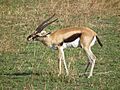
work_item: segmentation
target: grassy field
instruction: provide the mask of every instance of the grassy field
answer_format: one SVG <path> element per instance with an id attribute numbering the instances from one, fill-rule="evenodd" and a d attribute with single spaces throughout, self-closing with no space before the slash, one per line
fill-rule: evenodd
<path id="1" fill-rule="evenodd" d="M 119 90 L 120 88 L 120 29 L 120 0 L 0 0 L 0 90 Z M 26 39 L 27 36 L 34 31 L 39 24 L 46 18 L 47 18 L 56 12 L 56 16 L 60 20 L 46 28 L 46 31 L 50 31 L 67 27 L 82 26 L 86 26 L 91 28 L 98 33 L 100 39 L 103 44 L 102 48 L 96 43 L 95 47 L 94 45 L 93 51 L 97 57 L 96 64 L 94 71 L 94 76 L 89 79 L 84 76 L 80 75 L 83 74 L 87 60 L 87 58 L 83 50 L 79 48 L 73 49 L 73 48 L 65 50 L 65 54 L 68 67 L 69 67 L 70 75 L 66 77 L 64 73 L 64 68 L 62 71 L 62 75 L 59 77 L 57 76 L 58 70 L 57 52 L 55 50 L 54 52 L 39 42 L 28 42 Z"/>

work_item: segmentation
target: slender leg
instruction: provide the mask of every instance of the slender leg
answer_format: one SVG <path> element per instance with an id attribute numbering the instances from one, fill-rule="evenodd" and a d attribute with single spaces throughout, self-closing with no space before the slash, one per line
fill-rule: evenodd
<path id="1" fill-rule="evenodd" d="M 95 63 L 95 60 L 93 59 L 91 68 L 90 73 L 88 77 L 89 78 L 93 75 L 93 71 Z"/>
<path id="2" fill-rule="evenodd" d="M 94 37 L 89 47 L 89 55 L 92 62 L 91 64 L 91 68 L 90 73 L 88 77 L 89 78 L 92 76 L 93 72 L 93 71 L 95 64 L 96 57 L 91 50 L 91 47 L 95 44 L 96 38 L 97 37 Z"/>
<path id="3" fill-rule="evenodd" d="M 86 74 L 87 76 L 87 71 L 89 67 L 92 62 L 89 56 L 88 57 L 88 61 L 86 66 L 84 75 L 87 77 Z"/>
<path id="4" fill-rule="evenodd" d="M 59 48 L 59 52 L 61 59 L 62 61 L 63 59 L 64 68 L 65 66 L 66 75 L 69 75 L 68 69 L 66 63 L 64 54 L 63 47 L 61 47 Z"/>
<path id="5" fill-rule="evenodd" d="M 85 75 L 90 64 L 90 62 L 89 60 L 85 69 Z"/>
<path id="6" fill-rule="evenodd" d="M 90 64 L 91 62 L 91 67 L 90 72 L 88 78 L 89 78 L 93 75 L 93 71 L 95 63 L 96 58 L 94 54 L 92 53 L 91 48 L 87 49 L 89 48 L 85 48 L 85 50 L 89 59 Z M 89 66 L 89 62 L 86 68 L 86 70 Z"/>
<path id="7" fill-rule="evenodd" d="M 92 63 L 90 73 L 88 77 L 89 78 L 92 76 L 94 67 L 95 66 L 95 62 L 96 58 L 94 54 L 92 52 L 90 47 L 89 51 L 90 51 Z"/>
<path id="8" fill-rule="evenodd" d="M 63 57 L 63 61 L 66 72 L 67 77 L 69 74 L 66 63 L 64 56 Z"/>
<path id="9" fill-rule="evenodd" d="M 59 50 L 59 55 L 58 64 L 59 72 L 58 76 L 62 75 L 61 74 L 61 69 L 62 65 L 61 67 L 61 61 L 62 59 L 60 51 Z"/>
<path id="10" fill-rule="evenodd" d="M 59 66 L 58 69 L 59 67 L 59 72 L 58 76 L 62 75 L 61 74 L 61 60 L 60 58 L 58 62 Z"/>

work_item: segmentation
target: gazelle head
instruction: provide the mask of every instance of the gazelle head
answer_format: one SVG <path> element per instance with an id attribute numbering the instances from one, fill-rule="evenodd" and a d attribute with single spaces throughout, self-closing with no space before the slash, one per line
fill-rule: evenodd
<path id="1" fill-rule="evenodd" d="M 34 40 L 38 40 L 39 37 L 39 41 L 41 37 L 41 39 L 45 37 L 49 34 L 51 33 L 49 32 L 43 31 L 45 27 L 46 27 L 57 20 L 59 19 L 56 19 L 52 21 L 49 22 L 47 22 L 55 16 L 55 14 L 53 15 L 41 23 L 34 32 L 27 37 L 28 42 L 29 41 Z"/>

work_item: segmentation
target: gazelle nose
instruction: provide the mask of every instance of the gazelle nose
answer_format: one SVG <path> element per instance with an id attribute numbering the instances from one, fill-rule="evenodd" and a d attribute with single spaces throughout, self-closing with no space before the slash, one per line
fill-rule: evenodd
<path id="1" fill-rule="evenodd" d="M 27 41 L 30 41 L 30 38 L 27 38 Z"/>
<path id="2" fill-rule="evenodd" d="M 31 40 L 31 36 L 30 34 L 27 38 L 27 41 L 30 41 Z"/>

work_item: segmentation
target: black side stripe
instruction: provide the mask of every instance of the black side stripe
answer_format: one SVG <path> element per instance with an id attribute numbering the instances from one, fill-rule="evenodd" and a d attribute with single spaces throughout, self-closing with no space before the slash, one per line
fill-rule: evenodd
<path id="1" fill-rule="evenodd" d="M 64 42 L 65 43 L 71 42 L 75 40 L 81 36 L 81 33 L 77 33 L 75 34 L 74 34 L 71 36 L 63 40 L 63 42 L 62 42 L 58 45 L 62 46 Z"/>

